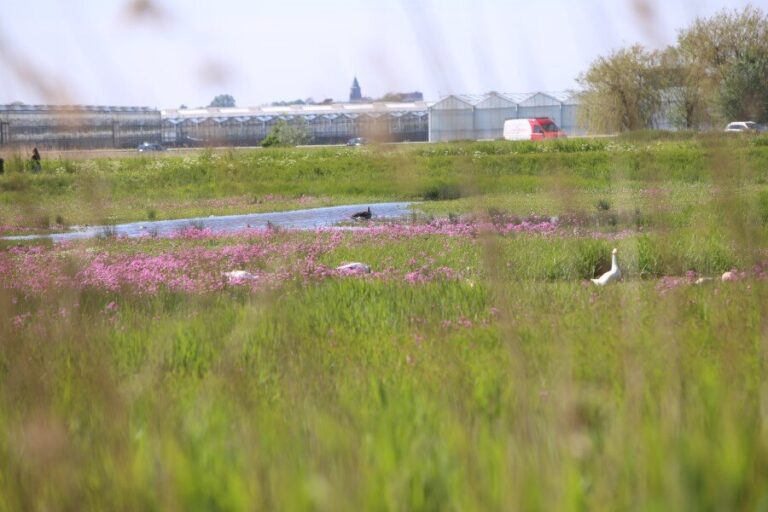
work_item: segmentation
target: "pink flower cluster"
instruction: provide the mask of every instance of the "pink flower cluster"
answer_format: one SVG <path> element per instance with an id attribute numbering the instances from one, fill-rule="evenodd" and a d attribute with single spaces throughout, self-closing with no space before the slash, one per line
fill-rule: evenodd
<path id="1" fill-rule="evenodd" d="M 656 288 L 661 294 L 667 293 L 682 285 L 700 285 L 712 282 L 730 282 L 741 281 L 746 279 L 759 280 L 764 280 L 768 278 L 768 262 L 762 262 L 754 265 L 751 270 L 740 270 L 734 268 L 725 272 L 721 275 L 711 276 L 703 276 L 694 271 L 687 271 L 684 276 L 662 276 L 658 281 Z"/>
<path id="2" fill-rule="evenodd" d="M 453 280 L 460 277 L 460 273 L 446 266 L 442 266 L 434 269 L 431 269 L 427 267 L 423 267 L 415 271 L 409 272 L 404 276 L 405 281 L 411 283 L 423 283 L 438 280 Z"/>
<path id="3" fill-rule="evenodd" d="M 0 279 L 5 287 L 27 294 L 39 294 L 50 288 L 62 287 L 95 288 L 113 291 L 129 291 L 152 294 L 161 289 L 182 292 L 201 292 L 218 290 L 228 285 L 224 272 L 246 267 L 252 275 L 266 277 L 262 280 L 247 280 L 250 286 L 281 282 L 299 274 L 311 275 L 316 266 L 317 255 L 334 248 L 337 243 L 332 236 L 306 243 L 299 240 L 278 240 L 266 233 L 249 233 L 248 241 L 238 240 L 234 244 L 206 248 L 204 243 L 189 244 L 190 241 L 207 240 L 204 233 L 189 231 L 184 234 L 184 246 L 177 248 L 172 247 L 156 254 L 126 253 L 126 249 L 141 250 L 145 240 L 117 240 L 107 245 L 107 249 L 118 246 L 123 252 L 113 253 L 70 243 L 47 248 L 43 246 L 19 247 L 0 253 Z"/>
<path id="4" fill-rule="evenodd" d="M 430 235 L 437 235 L 455 237 L 468 237 L 473 238 L 485 233 L 504 235 L 519 234 L 535 234 L 546 235 L 554 233 L 557 229 L 558 223 L 554 220 L 534 218 L 520 221 L 508 220 L 508 219 L 492 221 L 462 221 L 456 222 L 441 219 L 419 224 L 400 224 L 394 223 L 378 224 L 358 230 L 369 237 L 394 239 Z"/>
<path id="5" fill-rule="evenodd" d="M 405 229 L 392 225 L 345 231 L 320 229 L 313 233 L 250 229 L 234 234 L 214 234 L 208 230 L 188 229 L 164 241 L 119 238 L 92 245 L 68 242 L 52 246 L 19 246 L 0 253 L 0 285 L 27 295 L 40 295 L 51 289 L 67 287 L 100 289 L 115 292 L 153 294 L 161 290 L 195 293 L 211 292 L 235 286 L 253 289 L 278 286 L 286 281 L 298 279 L 305 281 L 329 278 L 351 277 L 369 279 L 403 280 L 410 283 L 421 283 L 437 280 L 462 278 L 464 273 L 438 264 L 430 255 L 423 253 L 405 269 L 390 266 L 367 273 L 349 272 L 335 269 L 338 263 L 331 265 L 322 263 L 323 257 L 343 243 L 351 244 L 370 242 L 372 238 L 383 244 L 391 239 L 432 233 L 450 236 L 474 236 L 475 232 L 462 226 L 432 224 Z"/>

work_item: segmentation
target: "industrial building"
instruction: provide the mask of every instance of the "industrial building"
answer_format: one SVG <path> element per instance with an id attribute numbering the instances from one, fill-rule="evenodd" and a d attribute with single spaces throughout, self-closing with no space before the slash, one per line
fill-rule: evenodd
<path id="1" fill-rule="evenodd" d="M 373 140 L 393 142 L 412 141 L 426 141 L 429 133 L 428 119 L 429 115 L 428 104 L 424 102 L 402 103 L 362 103 L 314 104 L 239 108 L 166 109 L 162 111 L 163 125 L 162 142 L 169 145 L 257 145 L 267 136 L 275 125 L 281 121 L 302 126 L 307 130 L 311 144 L 326 144 L 343 143 L 354 137 L 366 137 Z"/>
<path id="2" fill-rule="evenodd" d="M 429 106 L 429 141 L 436 142 L 442 141 L 461 140 L 501 139 L 504 121 L 508 119 L 542 117 L 549 117 L 569 135 L 582 135 L 585 131 L 577 125 L 578 94 L 569 92 L 563 93 L 545 93 L 515 94 L 491 92 L 483 95 L 450 95 Z"/>
<path id="3" fill-rule="evenodd" d="M 145 107 L 85 106 L 74 105 L 64 106 L 11 104 L 0 106 L 0 146 L 72 149 L 121 148 L 135 147 L 142 142 L 161 142 L 161 111 Z"/>

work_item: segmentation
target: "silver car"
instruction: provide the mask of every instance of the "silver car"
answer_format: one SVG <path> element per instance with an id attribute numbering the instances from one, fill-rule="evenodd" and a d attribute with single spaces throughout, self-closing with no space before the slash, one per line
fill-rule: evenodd
<path id="1" fill-rule="evenodd" d="M 728 124 L 724 131 L 727 132 L 757 132 L 762 131 L 761 125 L 751 121 L 743 121 L 741 122 L 732 122 Z"/>
<path id="2" fill-rule="evenodd" d="M 164 151 L 167 149 L 160 144 L 154 143 L 144 142 L 138 146 L 136 151 L 141 152 L 160 151 Z"/>

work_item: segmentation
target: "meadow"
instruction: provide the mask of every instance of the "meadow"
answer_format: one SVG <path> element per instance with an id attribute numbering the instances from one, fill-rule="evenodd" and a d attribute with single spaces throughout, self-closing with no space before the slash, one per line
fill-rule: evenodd
<path id="1" fill-rule="evenodd" d="M 478 198 L 488 207 L 520 215 L 550 212 L 555 215 L 576 211 L 591 212 L 599 201 L 607 201 L 614 211 L 657 209 L 660 200 L 668 199 L 677 209 L 692 208 L 709 199 L 710 187 L 721 178 L 752 198 L 768 178 L 768 138 L 729 139 L 718 136 L 680 136 L 670 141 L 651 136 L 636 135 L 632 138 L 606 139 L 568 139 L 546 144 L 489 142 L 252 150 L 202 150 L 196 154 L 170 154 L 113 158 L 103 157 L 68 159 L 44 157 L 42 173 L 27 172 L 22 154 L 5 155 L 7 171 L 0 181 L 0 229 L 4 232 L 88 224 L 110 224 L 119 222 L 272 211 L 343 204 L 411 200 L 430 202 L 422 210 L 439 215 L 475 211 L 474 200 Z"/>
<path id="2" fill-rule="evenodd" d="M 170 237 L 102 238 L 72 243 L 0 241 L 0 510 L 757 510 L 768 505 L 768 197 L 768 138 L 646 134 L 614 139 L 577 139 L 545 144 L 490 142 L 351 148 L 308 148 L 200 153 L 196 155 L 47 161 L 41 174 L 24 172 L 18 159 L 0 179 L 0 223 L 5 234 L 44 231 L 67 225 L 416 199 L 420 214 L 402 222 L 363 222 L 348 230 L 248 230 L 224 235 L 190 227 Z M 608 269 L 611 248 L 618 248 L 623 281 L 599 289 L 588 280 Z M 335 267 L 354 260 L 369 264 L 371 273 L 342 272 Z M 229 278 L 231 270 L 246 270 L 247 277 Z"/>

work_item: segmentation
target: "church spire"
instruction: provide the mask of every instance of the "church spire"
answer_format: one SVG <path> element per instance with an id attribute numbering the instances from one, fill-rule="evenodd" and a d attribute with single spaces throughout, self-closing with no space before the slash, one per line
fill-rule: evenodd
<path id="1" fill-rule="evenodd" d="M 362 95 L 360 85 L 355 75 L 350 91 L 349 102 L 358 102 L 362 100 Z"/>

